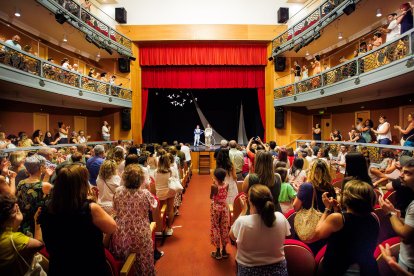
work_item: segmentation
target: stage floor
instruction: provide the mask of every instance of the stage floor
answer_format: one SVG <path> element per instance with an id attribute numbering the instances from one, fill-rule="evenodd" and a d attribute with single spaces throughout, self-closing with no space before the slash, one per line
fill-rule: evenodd
<path id="1" fill-rule="evenodd" d="M 201 145 L 197 147 L 191 146 L 190 147 L 191 151 L 196 152 L 214 152 L 218 147 L 219 149 L 220 145 L 216 145 L 209 147 L 203 146 Z"/>

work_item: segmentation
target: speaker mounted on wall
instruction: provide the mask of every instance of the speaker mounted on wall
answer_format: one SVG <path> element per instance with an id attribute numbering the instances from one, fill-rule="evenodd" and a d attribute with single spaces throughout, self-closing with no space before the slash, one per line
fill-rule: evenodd
<path id="1" fill-rule="evenodd" d="M 121 110 L 121 129 L 124 130 L 130 130 L 131 128 L 131 109 L 125 108 Z"/>
<path id="2" fill-rule="evenodd" d="M 115 8 L 115 19 L 118 23 L 123 24 L 127 23 L 127 12 L 125 8 L 121 7 L 117 8 Z"/>
<path id="3" fill-rule="evenodd" d="M 289 8 L 285 7 L 281 7 L 277 12 L 277 19 L 279 24 L 283 24 L 287 22 L 289 18 Z"/>
<path id="4" fill-rule="evenodd" d="M 286 67 L 286 57 L 276 57 L 274 60 L 275 72 L 281 72 L 285 71 Z"/>
<path id="5" fill-rule="evenodd" d="M 349 15 L 355 11 L 356 7 L 355 3 L 353 2 L 351 3 L 344 8 L 343 11 L 345 14 L 349 16 Z"/>
<path id="6" fill-rule="evenodd" d="M 278 129 L 283 129 L 284 127 L 285 118 L 284 117 L 285 113 L 284 112 L 284 108 L 282 107 L 275 107 L 275 127 Z"/>
<path id="7" fill-rule="evenodd" d="M 122 57 L 123 58 L 118 58 L 118 68 L 121 73 L 129 73 L 130 71 L 130 60 L 131 59 Z"/>

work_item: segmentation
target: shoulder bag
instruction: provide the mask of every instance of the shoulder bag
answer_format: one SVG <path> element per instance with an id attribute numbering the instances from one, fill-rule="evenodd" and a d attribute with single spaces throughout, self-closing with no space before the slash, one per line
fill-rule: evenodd
<path id="1" fill-rule="evenodd" d="M 25 276 L 47 276 L 47 273 L 46 273 L 41 265 L 43 258 L 41 254 L 37 253 L 33 256 L 33 259 L 31 265 L 28 264 L 26 260 L 22 257 L 16 248 L 13 239 L 11 235 L 10 238 L 13 247 L 15 251 L 22 261 L 27 267 L 28 269 L 24 275 Z"/>
<path id="2" fill-rule="evenodd" d="M 322 214 L 319 210 L 313 208 L 314 206 L 314 200 L 316 195 L 315 188 L 313 188 L 312 201 L 312 205 L 310 209 L 306 209 L 302 207 L 296 214 L 294 221 L 294 228 L 296 233 L 301 240 L 304 241 L 310 240 L 314 236 L 316 228 Z"/>

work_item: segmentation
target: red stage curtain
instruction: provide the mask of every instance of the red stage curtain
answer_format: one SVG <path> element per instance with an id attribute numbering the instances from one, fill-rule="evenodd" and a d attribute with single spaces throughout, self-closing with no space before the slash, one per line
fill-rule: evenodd
<path id="1" fill-rule="evenodd" d="M 141 114 L 142 127 L 143 129 L 146 119 L 147 108 L 148 100 L 148 89 L 144 88 L 142 90 L 141 102 L 142 101 L 141 107 L 142 105 Z"/>
<path id="2" fill-rule="evenodd" d="M 263 127 L 265 128 L 266 123 L 265 116 L 265 72 L 263 66 L 250 66 L 246 67 L 238 66 L 209 66 L 205 67 L 199 66 L 174 66 L 170 67 L 143 67 L 141 76 L 142 78 L 142 124 L 144 127 L 148 98 L 148 88 L 155 88 L 199 89 L 220 88 L 258 88 L 258 101 Z"/>
<path id="3" fill-rule="evenodd" d="M 258 43 L 234 43 L 230 44 L 213 42 L 196 43 L 186 42 L 188 43 L 148 44 L 140 45 L 139 58 L 141 66 L 158 66 L 181 65 L 227 65 L 250 66 L 260 65 L 265 66 L 267 63 L 267 53 L 266 44 Z"/>

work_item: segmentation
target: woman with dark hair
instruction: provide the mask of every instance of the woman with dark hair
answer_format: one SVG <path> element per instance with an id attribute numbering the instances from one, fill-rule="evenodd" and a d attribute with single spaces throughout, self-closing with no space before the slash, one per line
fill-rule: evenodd
<path id="1" fill-rule="evenodd" d="M 60 138 L 61 137 L 57 137 L 56 139 L 53 139 L 53 136 L 51 132 L 50 131 L 46 131 L 43 141 L 44 144 L 47 145 L 55 145 L 59 142 Z"/>
<path id="2" fill-rule="evenodd" d="M 362 154 L 358 152 L 350 152 L 346 154 L 345 159 L 346 163 L 345 172 L 345 176 L 342 187 L 346 184 L 347 181 L 354 179 L 360 180 L 372 185 L 372 181 L 368 174 L 368 169 L 365 157 Z"/>
<path id="3" fill-rule="evenodd" d="M 337 129 L 335 129 L 330 135 L 330 139 L 333 141 L 342 141 L 342 136 L 339 130 Z"/>
<path id="4" fill-rule="evenodd" d="M 51 198 L 46 207 L 42 208 L 39 218 L 44 241 L 47 249 L 50 256 L 49 269 L 48 275 L 110 275 L 106 263 L 103 241 L 103 233 L 108 234 L 114 233 L 117 227 L 116 222 L 97 204 L 88 199 L 88 195 L 90 191 L 88 180 L 88 171 L 84 165 L 74 164 L 61 168 L 58 174 L 51 194 Z M 73 264 L 76 259 L 76 265 Z"/>
<path id="5" fill-rule="evenodd" d="M 255 158 L 255 173 L 258 177 L 260 181 L 259 183 L 266 186 L 270 189 L 273 198 L 273 202 L 275 206 L 275 210 L 281 212 L 281 208 L 278 199 L 280 194 L 281 186 L 281 180 L 279 175 L 274 173 L 273 164 L 273 157 L 271 153 L 262 151 L 257 151 Z M 242 187 L 242 191 L 247 194 L 250 187 L 249 186 L 250 174 L 245 177 Z"/>
<path id="6" fill-rule="evenodd" d="M 364 138 L 366 143 L 371 143 L 372 141 L 372 134 L 371 136 L 372 129 L 374 125 L 372 120 L 368 119 L 367 119 L 364 124 L 364 125 L 361 129 L 361 134 L 363 138 Z"/>
<path id="7" fill-rule="evenodd" d="M 59 132 L 58 131 L 59 135 L 60 141 L 59 139 L 59 144 L 67 144 L 68 142 L 68 137 L 70 126 L 66 126 L 63 122 L 58 122 Z"/>
<path id="8" fill-rule="evenodd" d="M 287 165 L 285 166 L 288 170 L 289 169 L 291 165 L 289 161 L 288 154 L 287 150 L 283 148 L 282 147 L 279 151 L 277 159 L 274 160 L 274 166 L 276 166 L 276 162 L 283 162 Z"/>
<path id="9" fill-rule="evenodd" d="M 322 197 L 325 208 L 325 211 L 317 225 L 314 237 L 308 242 L 312 242 L 323 239 L 328 239 L 326 251 L 321 266 L 321 275 L 379 275 L 378 267 L 373 255 L 376 247 L 379 230 L 379 224 L 378 220 L 372 213 L 376 200 L 375 192 L 370 184 L 357 180 L 353 180 L 348 182 L 345 186 L 341 197 L 345 208 L 346 212 L 333 213 L 336 211 L 340 211 L 338 202 L 328 195 L 328 193 L 324 193 Z"/>
<path id="10" fill-rule="evenodd" d="M 43 134 L 41 130 L 39 129 L 37 129 L 32 135 L 32 137 L 33 145 L 38 146 L 44 146 L 46 145 L 43 141 L 42 143 L 43 138 Z"/>
<path id="11" fill-rule="evenodd" d="M 412 8 L 410 2 L 402 3 L 400 7 L 401 15 L 397 17 L 397 25 L 400 24 L 400 30 L 401 34 L 402 34 L 412 29 L 413 27 L 413 19 Z"/>
<path id="12" fill-rule="evenodd" d="M 293 148 L 291 147 L 289 147 L 286 149 L 288 161 L 289 163 L 289 167 L 288 169 L 292 167 L 295 157 Z"/>
<path id="13" fill-rule="evenodd" d="M 401 126 L 395 125 L 394 128 L 398 130 L 402 135 L 401 142 L 400 140 L 401 146 L 414 146 L 414 125 L 413 114 L 411 113 L 409 113 L 407 117 L 408 123 L 407 127 L 404 129 L 403 130 Z"/>
<path id="14" fill-rule="evenodd" d="M 288 275 L 284 251 L 284 243 L 285 237 L 290 235 L 290 226 L 283 214 L 275 210 L 274 200 L 268 187 L 258 184 L 250 188 L 248 194 L 248 200 L 250 208 L 250 215 L 242 215 L 234 222 L 229 235 L 232 240 L 237 242 L 237 252 L 236 259 L 238 268 L 237 275 L 277 275 L 286 276 Z"/>
<path id="15" fill-rule="evenodd" d="M 322 139 L 321 136 L 321 129 L 319 124 L 318 123 L 314 125 L 316 126 L 312 128 L 313 138 L 313 140 L 320 141 Z"/>
<path id="16" fill-rule="evenodd" d="M 306 181 L 306 173 L 303 169 L 304 163 L 304 159 L 302 158 L 296 158 L 293 163 L 292 168 L 290 169 L 288 177 L 289 181 L 295 190 L 298 191 L 300 186 Z"/>
<path id="17" fill-rule="evenodd" d="M 377 140 L 379 144 L 391 145 L 392 141 L 391 129 L 390 125 L 385 116 L 381 115 L 379 118 L 379 123 L 377 130 L 372 130 L 377 136 Z"/>
<path id="18" fill-rule="evenodd" d="M 152 209 L 157 207 L 158 203 L 150 192 L 146 189 L 142 188 L 142 185 L 145 181 L 144 172 L 138 164 L 132 164 L 126 167 L 122 177 L 124 185 L 118 188 L 115 193 L 113 200 L 113 205 L 116 216 L 116 220 L 118 228 L 112 237 L 111 250 L 117 258 L 125 261 L 129 254 L 133 252 L 137 254 L 137 260 L 135 264 L 137 275 L 155 275 L 154 260 L 154 255 L 152 237 L 150 226 L 149 213 Z"/>
<path id="19" fill-rule="evenodd" d="M 238 193 L 237 184 L 237 177 L 235 169 L 230 159 L 229 154 L 229 150 L 227 149 L 220 149 L 220 150 L 217 155 L 216 164 L 216 168 L 220 168 L 224 169 L 227 173 L 224 181 L 229 187 L 228 189 L 227 200 L 226 200 L 228 204 L 233 204 L 234 200 Z"/>

